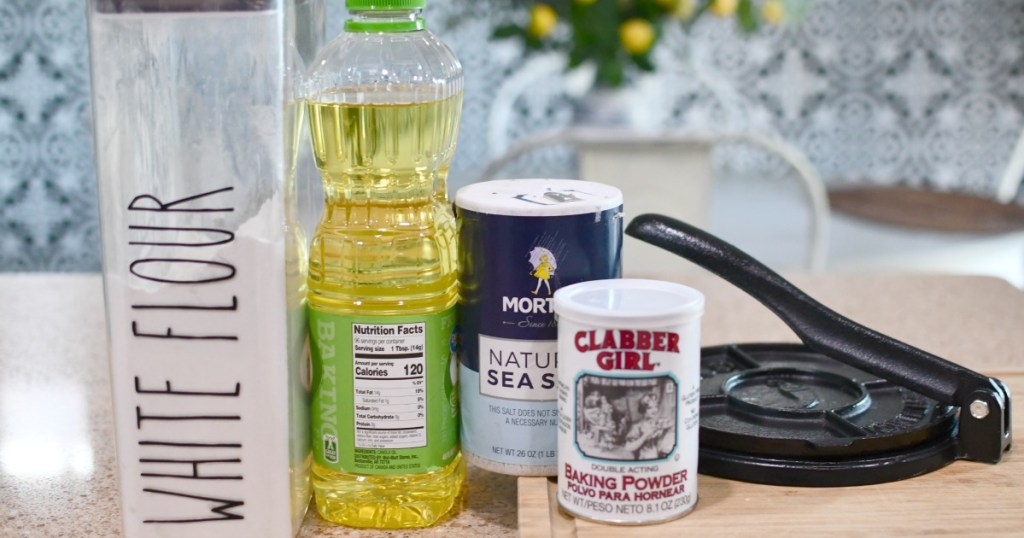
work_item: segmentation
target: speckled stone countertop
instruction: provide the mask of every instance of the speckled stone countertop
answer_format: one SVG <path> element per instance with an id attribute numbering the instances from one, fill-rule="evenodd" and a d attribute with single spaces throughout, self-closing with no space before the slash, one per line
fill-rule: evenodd
<path id="1" fill-rule="evenodd" d="M 0 274 L 0 537 L 108 537 L 120 535 L 120 507 L 116 470 L 102 282 L 99 274 Z M 320 519 L 311 505 L 299 536 L 438 536 L 457 538 L 467 536 L 510 537 L 517 534 L 516 479 L 471 467 L 460 513 L 434 528 L 403 532 L 366 531 L 335 526 Z"/>
<path id="2" fill-rule="evenodd" d="M 97 274 L 0 274 L 0 537 L 107 537 L 120 535 L 120 513 L 116 475 L 101 277 Z M 977 292 L 1012 294 L 1021 293 L 1003 282 L 987 278 L 924 276 L 826 276 L 794 278 L 797 285 L 840 313 L 866 313 L 856 319 L 870 326 L 891 328 L 890 335 L 929 349 L 954 349 L 949 359 L 997 374 L 997 363 L 1006 350 L 997 348 L 1006 338 L 975 337 L 984 327 L 1020 328 L 1024 322 L 1024 301 L 1009 301 L 1003 309 L 978 308 L 953 314 L 975 329 L 937 335 L 912 320 L 923 310 L 964 303 L 963 298 Z M 501 537 L 517 535 L 517 479 L 470 468 L 467 491 L 460 513 L 435 528 L 404 532 L 363 531 L 334 526 L 321 520 L 311 508 L 299 536 L 386 536 Z M 703 291 L 708 298 L 702 336 L 704 344 L 758 341 L 795 341 L 795 336 L 760 305 L 736 289 L 709 275 L 686 276 L 683 281 Z"/>

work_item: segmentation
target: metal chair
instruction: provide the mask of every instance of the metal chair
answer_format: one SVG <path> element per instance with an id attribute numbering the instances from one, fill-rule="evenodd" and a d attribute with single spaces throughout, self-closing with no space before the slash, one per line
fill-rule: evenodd
<path id="1" fill-rule="evenodd" d="M 502 155 L 492 160 L 480 176 L 481 180 L 494 178 L 505 167 L 520 157 L 539 148 L 562 144 L 572 144 L 581 150 L 581 178 L 615 185 L 624 191 L 626 211 L 631 214 L 651 212 L 665 213 L 701 226 L 706 225 L 706 209 L 710 202 L 708 195 L 712 171 L 710 156 L 712 148 L 719 144 L 747 144 L 767 151 L 783 160 L 796 172 L 811 210 L 811 222 L 805 268 L 812 271 L 823 271 L 828 247 L 830 208 L 824 184 L 816 170 L 802 153 L 790 144 L 774 138 L 750 133 L 724 134 L 683 134 L 671 131 L 638 133 L 614 128 L 570 127 L 533 136 L 512 146 Z M 633 166 L 615 167 L 615 160 L 642 160 L 652 148 L 667 150 L 660 156 L 664 162 L 654 178 L 622 171 Z M 630 262 L 641 268 L 670 259 L 649 245 L 626 242 L 628 271 Z M 637 183 L 643 183 L 641 200 L 631 200 L 631 191 L 637 191 Z M 682 193 L 687 183 L 696 184 L 691 197 Z M 588 166 L 588 152 L 598 160 L 596 165 Z"/>

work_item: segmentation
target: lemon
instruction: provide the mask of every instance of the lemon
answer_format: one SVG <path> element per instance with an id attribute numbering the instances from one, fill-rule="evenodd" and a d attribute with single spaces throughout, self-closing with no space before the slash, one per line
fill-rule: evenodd
<path id="1" fill-rule="evenodd" d="M 694 0 L 678 0 L 672 13 L 673 16 L 681 20 L 689 20 L 694 15 L 696 8 L 696 4 Z"/>
<path id="2" fill-rule="evenodd" d="M 659 5 L 662 8 L 668 11 L 671 11 L 675 9 L 679 0 L 655 0 L 655 3 Z"/>
<path id="3" fill-rule="evenodd" d="M 632 54 L 642 54 L 648 51 L 651 47 L 655 38 L 655 31 L 650 22 L 642 18 L 631 18 L 622 23 L 619 29 L 620 40 L 624 49 Z"/>
<path id="4" fill-rule="evenodd" d="M 708 9 L 714 14 L 720 17 L 725 17 L 733 15 L 736 11 L 738 6 L 739 0 L 712 0 L 712 1 Z"/>
<path id="5" fill-rule="evenodd" d="M 779 0 L 766 0 L 762 6 L 761 9 L 762 18 L 768 23 L 775 24 L 782 22 L 784 15 L 784 8 L 782 2 Z"/>
<path id="6" fill-rule="evenodd" d="M 546 4 L 537 4 L 530 10 L 530 21 L 526 31 L 531 35 L 538 38 L 542 38 L 550 34 L 553 30 L 557 22 L 557 15 L 553 8 Z"/>

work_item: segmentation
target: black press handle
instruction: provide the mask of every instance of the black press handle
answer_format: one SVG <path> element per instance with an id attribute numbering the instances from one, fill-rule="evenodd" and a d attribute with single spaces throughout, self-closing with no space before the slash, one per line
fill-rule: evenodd
<path id="1" fill-rule="evenodd" d="M 725 279 L 765 305 L 792 329 L 806 345 L 832 358 L 906 387 L 938 401 L 962 407 L 959 436 L 964 458 L 997 463 L 1010 445 L 1010 402 L 1008 389 L 999 380 L 985 376 L 856 323 L 819 303 L 779 275 L 736 247 L 698 228 L 662 215 L 645 214 L 634 218 L 625 231 L 626 234 L 679 255 Z"/>

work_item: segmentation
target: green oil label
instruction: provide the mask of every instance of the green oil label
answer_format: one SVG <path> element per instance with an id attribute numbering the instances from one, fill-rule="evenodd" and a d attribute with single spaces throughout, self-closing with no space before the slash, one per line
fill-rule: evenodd
<path id="1" fill-rule="evenodd" d="M 309 315 L 314 372 L 312 402 L 314 455 L 320 465 L 339 471 L 357 474 L 411 474 L 435 471 L 453 462 L 458 445 L 457 358 L 455 353 L 456 327 L 455 307 L 436 314 L 395 317 L 343 316 L 320 312 L 310 308 Z"/>

